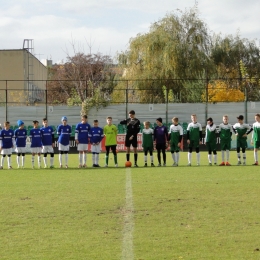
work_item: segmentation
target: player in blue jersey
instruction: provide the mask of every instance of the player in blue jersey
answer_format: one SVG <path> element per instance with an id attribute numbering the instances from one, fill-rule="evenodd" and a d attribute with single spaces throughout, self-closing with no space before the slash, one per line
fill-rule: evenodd
<path id="1" fill-rule="evenodd" d="M 162 124 L 162 118 L 157 118 L 156 121 L 157 126 L 155 127 L 154 132 L 154 145 L 156 145 L 158 162 L 159 163 L 158 166 L 161 166 L 161 153 L 162 151 L 163 159 L 163 166 L 166 166 L 166 147 L 168 147 L 168 131 L 167 127 Z"/>
<path id="2" fill-rule="evenodd" d="M 48 126 L 48 122 L 47 118 L 43 118 L 43 122 L 42 120 L 43 127 L 40 129 L 42 134 L 42 143 L 43 147 L 42 149 L 44 165 L 44 168 L 47 168 L 47 155 L 49 152 L 50 156 L 50 168 L 54 168 L 53 164 L 54 158 L 54 131 L 52 127 L 50 126 Z"/>
<path id="3" fill-rule="evenodd" d="M 63 116 L 61 120 L 62 122 L 62 124 L 58 126 L 57 131 L 58 137 L 59 135 L 58 142 L 59 158 L 60 168 L 62 168 L 63 167 L 62 162 L 62 156 L 64 153 L 65 159 L 65 168 L 68 168 L 68 154 L 70 146 L 70 138 L 72 130 L 71 131 L 71 126 L 67 124 L 68 119 L 67 118 L 66 116 Z"/>
<path id="4" fill-rule="evenodd" d="M 87 119 L 87 115 L 83 115 L 81 118 L 81 123 L 79 123 L 76 125 L 75 134 L 75 141 L 77 145 L 77 148 L 79 152 L 79 168 L 86 167 L 87 158 L 87 154 L 89 139 L 89 133 L 91 129 L 91 126 L 88 124 Z"/>
<path id="5" fill-rule="evenodd" d="M 24 123 L 22 120 L 18 120 L 17 123 L 17 124 L 19 128 L 14 131 L 15 142 L 16 144 L 16 148 L 15 150 L 17 154 L 17 167 L 20 168 L 20 156 L 22 155 L 21 167 L 24 168 L 25 159 L 26 147 L 27 132 L 25 128 L 24 130 Z"/>
<path id="6" fill-rule="evenodd" d="M 93 167 L 100 167 L 99 164 L 99 154 L 101 151 L 101 142 L 104 137 L 103 130 L 103 129 L 98 126 L 98 120 L 94 120 L 93 125 L 93 126 L 90 131 L 89 134 L 91 146 L 92 157 Z"/>
<path id="7" fill-rule="evenodd" d="M 32 161 L 32 168 L 34 168 L 34 162 L 35 156 L 37 153 L 38 157 L 38 168 L 41 168 L 41 159 L 42 141 L 42 137 L 41 130 L 37 127 L 39 126 L 39 122 L 36 120 L 34 120 L 33 123 L 33 127 L 30 131 L 30 135 L 29 135 L 31 142 Z"/>
<path id="8" fill-rule="evenodd" d="M 3 169 L 4 159 L 6 156 L 7 154 L 8 169 L 12 169 L 11 163 L 11 159 L 12 149 L 15 145 L 14 135 L 14 131 L 11 129 L 10 128 L 10 122 L 6 121 L 4 124 L 4 129 L 1 130 L 0 135 L 0 150 L 2 155 L 1 160 L 0 169 Z"/>

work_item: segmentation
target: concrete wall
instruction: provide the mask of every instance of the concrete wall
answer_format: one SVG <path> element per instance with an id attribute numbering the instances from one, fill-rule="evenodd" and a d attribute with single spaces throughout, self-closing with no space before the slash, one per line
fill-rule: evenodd
<path id="1" fill-rule="evenodd" d="M 40 93 L 38 92 L 45 89 L 47 77 L 47 68 L 33 55 L 25 49 L 19 49 L 17 50 L 0 50 L 0 102 L 6 102 L 6 98 L 5 89 L 8 89 L 7 101 L 13 104 L 18 103 L 22 103 L 28 100 L 28 96 L 34 96 L 34 94 L 40 97 L 37 102 L 45 102 L 44 92 Z M 27 91 L 30 85 L 31 93 Z M 28 79 L 31 82 L 28 86 Z M 32 94 L 33 90 L 37 90 Z M 37 81 L 33 80 L 37 78 Z"/>

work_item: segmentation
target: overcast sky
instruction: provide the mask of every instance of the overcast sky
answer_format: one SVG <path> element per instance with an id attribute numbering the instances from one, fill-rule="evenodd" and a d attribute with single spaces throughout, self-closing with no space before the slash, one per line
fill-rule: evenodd
<path id="1" fill-rule="evenodd" d="M 72 42 L 74 43 L 77 50 L 88 52 L 90 45 L 92 53 L 99 52 L 113 56 L 118 52 L 125 51 L 128 47 L 129 39 L 136 36 L 139 33 L 144 33 L 148 31 L 151 23 L 158 21 L 168 13 L 177 9 L 184 10 L 187 8 L 194 6 L 195 0 L 110 0 L 6 0 L 0 0 L 0 49 L 22 49 L 24 39 L 33 39 L 35 55 L 39 59 L 52 59 L 54 63 L 66 60 L 67 54 L 73 55 Z M 198 6 L 200 14 L 200 18 L 206 23 L 211 31 L 224 35 L 231 34 L 235 35 L 239 31 L 241 37 L 245 37 L 251 40 L 260 39 L 260 0 L 198 0 Z"/>

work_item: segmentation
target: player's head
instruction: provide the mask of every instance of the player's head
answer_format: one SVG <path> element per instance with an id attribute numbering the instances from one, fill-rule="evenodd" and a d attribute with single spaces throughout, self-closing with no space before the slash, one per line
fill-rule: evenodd
<path id="1" fill-rule="evenodd" d="M 258 113 L 256 114 L 255 115 L 255 120 L 256 122 L 260 122 L 260 114 Z"/>
<path id="2" fill-rule="evenodd" d="M 178 124 L 178 118 L 177 117 L 173 117 L 172 119 L 172 123 L 176 125 Z"/>
<path id="3" fill-rule="evenodd" d="M 17 123 L 18 127 L 22 129 L 24 128 L 24 122 L 22 120 L 18 120 Z"/>
<path id="4" fill-rule="evenodd" d="M 67 125 L 67 122 L 68 120 L 66 116 L 63 116 L 61 119 L 61 121 L 63 125 Z"/>
<path id="5" fill-rule="evenodd" d="M 7 121 L 5 122 L 4 123 L 4 127 L 7 131 L 10 127 L 10 123 L 11 122 Z"/>
<path id="6" fill-rule="evenodd" d="M 81 121 L 82 123 L 86 123 L 88 119 L 87 115 L 82 115 L 81 117 Z"/>
<path id="7" fill-rule="evenodd" d="M 94 120 L 93 122 L 93 126 L 96 127 L 98 127 L 99 123 L 98 120 Z"/>
<path id="8" fill-rule="evenodd" d="M 226 124 L 228 123 L 228 115 L 223 115 L 223 123 Z"/>
<path id="9" fill-rule="evenodd" d="M 150 128 L 150 122 L 148 121 L 144 121 L 144 123 L 143 123 L 145 128 L 148 129 Z"/>
<path id="10" fill-rule="evenodd" d="M 42 121 L 43 126 L 46 127 L 48 126 L 48 122 L 47 118 L 43 118 Z"/>
<path id="11" fill-rule="evenodd" d="M 156 124 L 160 126 L 162 125 L 162 118 L 160 117 L 156 119 Z"/>
<path id="12" fill-rule="evenodd" d="M 210 125 L 213 123 L 213 119 L 210 117 L 208 118 L 207 119 L 207 124 Z"/>
<path id="13" fill-rule="evenodd" d="M 34 120 L 33 123 L 34 128 L 37 128 L 39 123 L 37 120 Z"/>
<path id="14" fill-rule="evenodd" d="M 243 115 L 239 115 L 237 118 L 239 123 L 243 123 L 244 117 Z"/>
<path id="15" fill-rule="evenodd" d="M 106 120 L 108 125 L 111 125 L 112 123 L 112 117 L 110 116 L 108 116 Z"/>
<path id="16" fill-rule="evenodd" d="M 197 122 L 197 118 L 196 114 L 192 114 L 191 117 L 192 122 L 195 123 Z"/>
<path id="17" fill-rule="evenodd" d="M 130 110 L 129 112 L 129 116 L 130 118 L 134 118 L 135 116 L 135 111 L 134 110 Z"/>

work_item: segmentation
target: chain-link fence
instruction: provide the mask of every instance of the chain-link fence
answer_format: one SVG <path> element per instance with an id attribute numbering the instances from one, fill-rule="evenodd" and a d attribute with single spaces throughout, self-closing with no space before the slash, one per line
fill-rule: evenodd
<path id="1" fill-rule="evenodd" d="M 182 79 L 162 80 L 146 79 L 144 80 L 124 80 L 102 81 L 95 82 L 79 80 L 33 81 L 18 81 L 12 80 L 0 81 L 0 111 L 1 115 L 0 120 L 4 121 L 12 119 L 13 115 L 24 117 L 44 117 L 48 116 L 53 112 L 52 107 L 55 107 L 56 113 L 61 106 L 66 106 L 72 111 L 76 106 L 79 117 L 82 104 L 85 104 L 87 111 L 104 107 L 108 107 L 119 104 L 124 106 L 119 109 L 127 116 L 130 107 L 132 109 L 141 104 L 148 104 L 148 109 L 156 115 L 154 106 L 158 104 L 163 104 L 164 116 L 166 122 L 172 117 L 168 113 L 172 106 L 184 104 L 189 108 L 188 115 L 192 110 L 196 112 L 196 106 L 205 111 L 203 121 L 209 114 L 211 104 L 227 103 L 238 103 L 239 107 L 240 113 L 244 114 L 247 122 L 248 107 L 253 107 L 255 102 L 260 101 L 260 96 L 259 79 L 250 80 L 242 79 Z M 185 109 L 185 106 L 178 109 Z"/>

